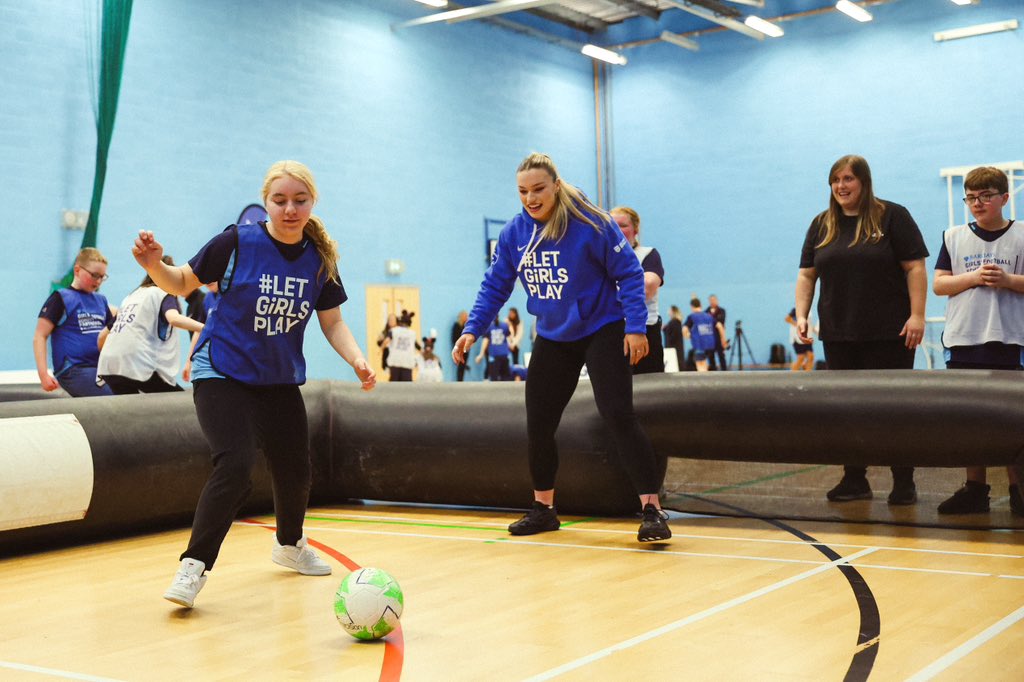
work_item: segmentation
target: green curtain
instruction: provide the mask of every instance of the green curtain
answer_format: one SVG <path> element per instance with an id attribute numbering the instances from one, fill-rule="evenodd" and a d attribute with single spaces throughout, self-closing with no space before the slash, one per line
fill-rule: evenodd
<path id="1" fill-rule="evenodd" d="M 97 242 L 98 220 L 105 181 L 109 148 L 112 139 L 133 0 L 102 0 L 101 52 L 98 95 L 96 164 L 94 182 L 88 220 L 80 248 L 95 247 Z M 53 290 L 71 285 L 73 278 L 73 263 L 62 279 L 54 283 Z"/>

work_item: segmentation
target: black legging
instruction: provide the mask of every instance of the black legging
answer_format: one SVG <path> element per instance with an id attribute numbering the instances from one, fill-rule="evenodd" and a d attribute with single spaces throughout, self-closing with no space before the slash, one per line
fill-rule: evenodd
<path id="1" fill-rule="evenodd" d="M 631 368 L 634 375 L 652 373 L 664 373 L 664 349 L 662 341 L 661 326 L 662 328 L 660 316 L 654 324 L 647 325 L 646 333 L 649 349 L 649 353 L 638 363 Z"/>
<path id="2" fill-rule="evenodd" d="M 831 370 L 900 369 L 913 369 L 914 364 L 915 350 L 906 348 L 904 339 L 900 337 L 894 340 L 854 341 L 823 341 L 827 368 Z M 894 479 L 905 481 L 913 477 L 914 467 L 894 465 L 891 469 Z M 859 476 L 866 475 L 867 467 L 847 465 L 843 467 L 846 473 Z"/>
<path id="3" fill-rule="evenodd" d="M 663 474 L 659 469 L 650 440 L 640 426 L 633 409 L 632 374 L 623 350 L 624 322 L 619 321 L 605 326 L 590 336 L 571 342 L 552 341 L 539 336 L 535 340 L 529 366 L 529 378 L 526 384 L 526 400 L 530 471 L 535 490 L 553 490 L 558 466 L 558 455 L 555 434 L 562 415 L 579 381 L 580 369 L 586 364 L 599 413 L 611 431 L 618 454 L 637 494 L 656 494 L 660 490 Z"/>
<path id="4" fill-rule="evenodd" d="M 196 508 L 189 545 L 180 558 L 191 558 L 204 562 L 207 570 L 211 569 L 217 558 L 222 543 L 238 512 L 251 490 L 251 473 L 262 448 L 272 477 L 278 541 L 283 545 L 294 545 L 300 540 L 309 497 L 311 470 L 308 442 L 308 427 L 305 406 L 298 386 L 251 386 L 228 379 L 209 379 L 195 382 L 194 401 L 199 421 L 211 451 L 213 470 L 203 490 Z"/>
<path id="5" fill-rule="evenodd" d="M 175 383 L 168 384 L 155 371 L 147 381 L 140 381 L 117 375 L 106 375 L 102 377 L 115 395 L 147 393 L 176 392 L 185 390 Z"/>

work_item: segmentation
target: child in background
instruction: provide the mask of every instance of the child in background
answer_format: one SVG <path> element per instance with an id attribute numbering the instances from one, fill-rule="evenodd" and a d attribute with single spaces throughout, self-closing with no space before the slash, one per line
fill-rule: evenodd
<path id="1" fill-rule="evenodd" d="M 810 371 L 814 369 L 814 361 L 813 342 L 807 343 L 801 341 L 797 328 L 796 321 L 796 311 L 794 306 L 784 320 L 790 325 L 789 334 L 789 339 L 795 354 L 795 358 L 790 368 L 793 371 Z M 813 332 L 809 326 L 808 333 L 808 339 L 810 339 Z"/>
<path id="2" fill-rule="evenodd" d="M 510 331 L 508 323 L 502 321 L 496 317 L 483 339 L 480 352 L 474 361 L 479 364 L 486 356 L 488 359 L 487 376 L 490 381 L 511 381 L 513 378 L 510 371 L 510 350 L 509 343 Z"/>
<path id="3" fill-rule="evenodd" d="M 107 260 L 97 248 L 87 247 L 78 252 L 73 269 L 74 277 L 71 286 L 52 293 L 40 311 L 33 339 L 33 350 L 41 387 L 48 392 L 61 387 L 73 397 L 112 395 L 111 390 L 97 378 L 99 354 L 98 337 L 102 330 L 112 326 L 116 313 L 103 295 L 97 292 L 107 277 Z M 49 374 L 46 359 L 46 347 L 50 338 L 54 375 Z"/>
<path id="4" fill-rule="evenodd" d="M 934 294 L 948 297 L 943 343 L 949 350 L 948 369 L 1021 370 L 1021 354 L 1024 338 L 1024 228 L 1003 217 L 1002 210 L 1010 198 L 1007 176 L 994 166 L 972 169 L 964 178 L 965 202 L 976 221 L 957 226 L 945 231 L 935 269 L 933 288 Z M 966 469 L 967 479 L 964 486 L 938 506 L 939 514 L 988 513 L 990 506 L 985 466 L 973 466 Z M 1010 506 L 1014 516 L 1024 516 L 1024 502 L 1015 469 L 1008 466 Z"/>
<path id="5" fill-rule="evenodd" d="M 422 337 L 423 349 L 416 359 L 416 363 L 419 371 L 416 379 L 418 382 L 435 383 L 439 383 L 443 381 L 442 365 L 439 358 L 434 352 L 436 338 Z"/>
<path id="6" fill-rule="evenodd" d="M 716 339 L 719 339 L 724 347 L 728 345 L 725 339 L 725 331 L 723 325 L 715 320 L 711 313 L 702 310 L 700 300 L 696 297 L 691 299 L 691 312 L 684 322 L 683 329 L 684 336 L 690 339 L 694 354 L 694 360 L 697 371 L 702 372 L 709 371 L 708 356 L 715 352 L 716 346 Z"/>
<path id="7" fill-rule="evenodd" d="M 198 333 L 203 329 L 203 323 L 182 315 L 177 298 L 156 286 L 151 277 L 147 274 L 139 287 L 124 299 L 111 330 L 104 329 L 99 336 L 100 355 L 97 372 L 116 395 L 181 391 L 176 379 L 180 366 L 180 345 L 174 327 Z M 162 261 L 172 267 L 175 261 L 166 254 Z"/>
<path id="8" fill-rule="evenodd" d="M 388 351 L 387 361 L 389 372 L 389 378 L 391 382 L 413 382 L 413 372 L 420 347 L 414 332 L 410 327 L 415 313 L 403 310 L 397 320 L 397 325 L 391 328 L 381 347 Z"/>

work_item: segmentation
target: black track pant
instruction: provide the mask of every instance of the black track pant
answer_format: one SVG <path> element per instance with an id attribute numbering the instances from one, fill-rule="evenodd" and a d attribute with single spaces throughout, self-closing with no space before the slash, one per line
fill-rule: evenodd
<path id="1" fill-rule="evenodd" d="M 307 417 L 299 386 L 251 386 L 227 379 L 209 379 L 195 383 L 194 400 L 199 421 L 211 451 L 213 470 L 201 494 L 195 514 L 189 546 L 180 557 L 203 561 L 208 571 L 216 561 L 221 545 L 240 508 L 251 491 L 251 472 L 257 461 L 259 449 L 263 451 L 272 477 L 278 541 L 285 545 L 295 545 L 302 536 L 303 521 L 308 502 L 311 476 Z"/>
<path id="2" fill-rule="evenodd" d="M 555 434 L 563 413 L 578 383 L 581 367 L 586 364 L 599 413 L 611 431 L 617 452 L 637 494 L 654 494 L 659 492 L 664 472 L 660 470 L 650 441 L 640 426 L 633 409 L 631 369 L 623 350 L 624 322 L 618 322 L 607 325 L 588 337 L 573 342 L 557 342 L 538 336 L 534 343 L 526 386 L 526 399 L 530 470 L 535 491 L 553 489 L 558 465 L 558 455 Z"/>
<path id="3" fill-rule="evenodd" d="M 894 340 L 823 342 L 824 350 L 828 369 L 847 370 L 882 369 L 913 369 L 915 350 L 906 348 L 904 339 L 900 337 Z M 892 466 L 891 470 L 895 481 L 912 479 L 914 468 L 905 466 Z M 847 465 L 844 469 L 846 473 L 855 476 L 866 476 L 867 467 Z"/>

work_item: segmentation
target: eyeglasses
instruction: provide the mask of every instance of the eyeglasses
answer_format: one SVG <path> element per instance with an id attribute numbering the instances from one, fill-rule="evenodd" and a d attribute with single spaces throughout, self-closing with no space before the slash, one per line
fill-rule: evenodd
<path id="1" fill-rule="evenodd" d="M 976 195 L 966 195 L 962 200 L 965 204 L 970 205 L 979 202 L 983 204 L 988 204 L 992 202 L 994 198 L 1001 196 L 1001 193 L 984 193 Z"/>
<path id="2" fill-rule="evenodd" d="M 90 275 L 94 280 L 101 282 L 105 281 L 108 277 L 108 274 L 99 275 L 79 265 L 80 269 Z"/>

